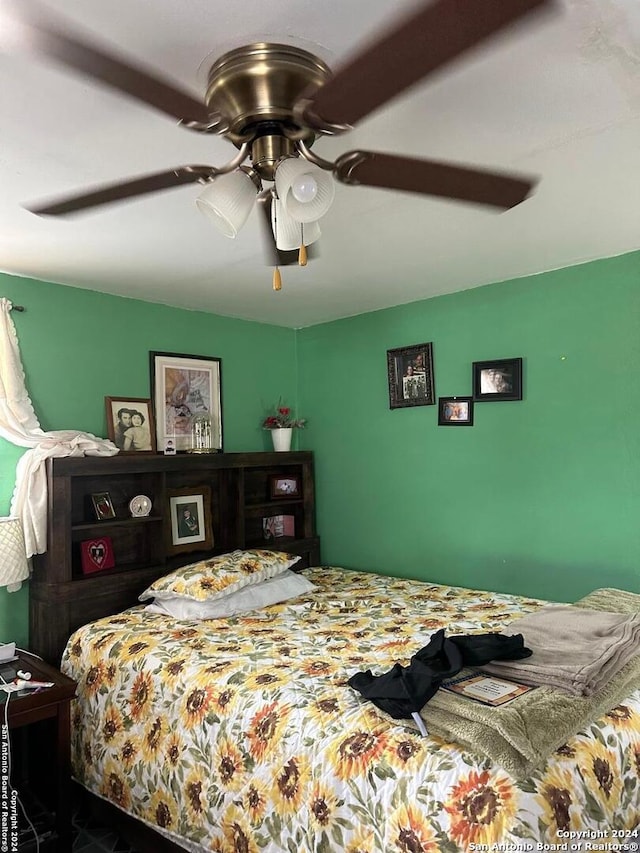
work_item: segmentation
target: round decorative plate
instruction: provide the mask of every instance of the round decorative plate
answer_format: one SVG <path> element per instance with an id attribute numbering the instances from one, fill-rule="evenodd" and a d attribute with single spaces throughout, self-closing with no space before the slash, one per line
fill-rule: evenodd
<path id="1" fill-rule="evenodd" d="M 137 495 L 130 500 L 129 509 L 133 517 L 144 517 L 149 515 L 152 507 L 152 503 L 149 497 L 145 495 Z"/>

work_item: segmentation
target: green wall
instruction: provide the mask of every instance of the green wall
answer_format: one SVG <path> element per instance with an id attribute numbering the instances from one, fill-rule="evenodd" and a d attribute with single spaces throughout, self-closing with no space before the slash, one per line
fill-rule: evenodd
<path id="1" fill-rule="evenodd" d="M 311 423 L 296 438 L 316 454 L 318 522 L 324 561 L 345 566 L 569 601 L 600 585 L 620 586 L 640 593 L 640 337 L 638 333 L 640 252 L 511 282 L 501 283 L 301 330 L 292 330 L 193 312 L 0 274 L 0 294 L 28 307 L 24 314 L 14 314 L 30 394 L 44 429 L 77 428 L 105 436 L 104 395 L 149 396 L 148 353 L 151 349 L 222 357 L 225 450 L 268 450 L 270 436 L 258 427 L 265 408 L 281 396 L 294 405 Z M 389 411 L 386 372 L 386 349 L 433 340 L 437 396 L 470 395 L 472 361 L 523 356 L 525 400 L 476 404 L 474 428 L 438 428 L 436 406 Z M 28 587 L 15 594 L 0 590 L 0 640 L 28 641 Z M 19 449 L 0 439 L 0 514 L 8 513 Z"/>
<path id="2" fill-rule="evenodd" d="M 23 313 L 13 312 L 12 317 L 17 330 L 28 389 L 43 429 L 78 429 L 106 437 L 104 396 L 150 397 L 149 350 L 222 357 L 223 425 L 224 449 L 230 452 L 270 449 L 270 435 L 259 427 L 266 408 L 282 397 L 294 405 L 296 388 L 296 332 L 283 328 L 190 311 L 0 274 L 0 295 L 28 309 Z M 15 594 L 0 588 L 0 642 L 13 639 L 24 644 L 28 638 L 28 584 Z M 8 514 L 15 478 L 15 464 L 23 451 L 0 438 L 0 515 Z"/>
<path id="3" fill-rule="evenodd" d="M 640 252 L 514 281 L 501 283 L 305 329 L 299 333 L 300 413 L 310 419 L 309 441 L 316 454 L 318 519 L 324 562 L 450 583 L 571 601 L 597 586 L 620 586 L 640 593 L 640 335 L 638 331 Z M 436 396 L 470 395 L 472 361 L 522 356 L 524 360 L 524 401 L 476 403 L 473 428 L 438 427 L 436 406 L 389 410 L 385 350 L 433 340 Z"/>

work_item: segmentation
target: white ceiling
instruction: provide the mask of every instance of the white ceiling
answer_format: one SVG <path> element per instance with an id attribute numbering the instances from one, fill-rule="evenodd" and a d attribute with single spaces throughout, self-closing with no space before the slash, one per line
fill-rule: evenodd
<path id="1" fill-rule="evenodd" d="M 41 218 L 26 211 L 22 205 L 114 181 L 189 163 L 224 164 L 236 150 L 223 138 L 197 135 L 174 125 L 166 116 L 43 60 L 14 53 L 0 23 L 0 268 L 6 272 L 187 308 L 295 327 L 303 326 L 638 249 L 640 245 L 640 8 L 639 0 L 559 0 L 560 13 L 515 31 L 466 56 L 374 114 L 346 136 L 318 140 L 314 150 L 329 159 L 357 147 L 461 162 L 541 176 L 535 195 L 509 212 L 498 214 L 487 208 L 391 191 L 337 185 L 335 202 L 322 222 L 321 255 L 305 268 L 284 267 L 282 292 L 271 291 L 271 270 L 265 265 L 256 211 L 235 241 L 225 238 L 196 210 L 197 184 L 63 219 Z M 49 0 L 46 6 L 174 80 L 193 93 L 203 92 L 206 69 L 221 52 L 255 40 L 285 41 L 309 48 L 334 66 L 386 22 L 413 5 L 414 0 L 270 0 Z"/>

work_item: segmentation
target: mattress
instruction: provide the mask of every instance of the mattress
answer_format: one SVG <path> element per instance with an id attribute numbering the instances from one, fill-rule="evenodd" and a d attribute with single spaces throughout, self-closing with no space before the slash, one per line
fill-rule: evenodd
<path id="1" fill-rule="evenodd" d="M 394 662 L 404 663 L 442 627 L 448 634 L 499 631 L 515 618 L 545 604 L 535 599 L 425 583 L 324 566 L 304 571 L 317 588 L 303 597 L 226 619 L 187 622 L 135 608 L 80 628 L 70 639 L 63 658 L 63 671 L 80 683 L 72 714 L 72 761 L 74 777 L 87 788 L 192 850 L 212 850 L 218 853 L 289 851 L 364 853 L 462 853 L 481 845 L 515 845 L 514 850 L 535 850 L 537 844 L 565 844 L 569 839 L 612 840 L 617 844 L 637 841 L 640 824 L 640 690 L 567 742 L 532 777 L 518 781 L 489 760 L 435 736 L 422 737 L 409 722 L 391 720 L 347 685 L 347 679 L 358 670 L 386 671 Z"/>

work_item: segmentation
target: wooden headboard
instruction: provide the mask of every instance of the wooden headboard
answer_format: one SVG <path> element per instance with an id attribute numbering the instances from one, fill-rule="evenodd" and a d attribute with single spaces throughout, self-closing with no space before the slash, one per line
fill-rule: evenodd
<path id="1" fill-rule="evenodd" d="M 166 456 L 153 454 L 122 454 L 112 457 L 53 458 L 47 462 L 48 508 L 48 552 L 35 558 L 30 588 L 30 648 L 52 664 L 58 665 L 68 638 L 80 626 L 137 604 L 140 593 L 154 580 L 180 566 L 238 548 L 269 547 L 301 555 L 300 567 L 319 564 L 320 546 L 315 527 L 315 502 L 313 456 L 309 451 L 283 453 L 246 453 Z M 204 550 L 183 550 L 173 541 L 170 497 L 175 493 L 190 493 L 210 496 L 212 546 Z M 81 542 L 109 539 L 115 559 L 114 567 L 86 575 L 83 570 Z M 279 515 L 294 516 L 294 536 L 265 540 L 262 519 Z M 153 501 L 149 516 L 133 518 L 128 505 L 133 497 L 142 493 Z M 98 520 L 91 495 L 108 493 L 115 517 Z M 285 476 L 299 484 L 293 496 L 274 495 L 271 486 L 273 476 Z"/>

